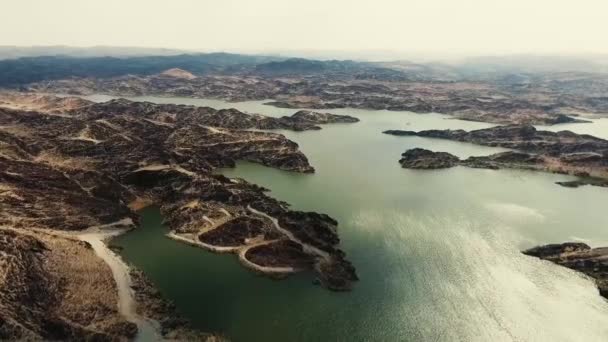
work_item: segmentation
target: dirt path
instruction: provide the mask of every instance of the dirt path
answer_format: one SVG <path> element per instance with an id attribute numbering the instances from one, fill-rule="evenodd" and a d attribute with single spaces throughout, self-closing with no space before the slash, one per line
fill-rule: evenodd
<path id="1" fill-rule="evenodd" d="M 173 232 L 166 234 L 167 237 L 182 242 L 211 251 L 218 253 L 236 253 L 241 263 L 246 267 L 259 272 L 269 274 L 285 274 L 294 273 L 298 270 L 292 267 L 269 267 L 256 264 L 246 258 L 246 254 L 250 249 L 279 241 L 280 240 L 263 240 L 261 241 L 257 238 L 246 241 L 245 245 L 233 246 L 217 246 L 202 242 L 199 238 L 202 235 L 216 229 L 234 218 L 228 211 L 222 208 L 221 210 L 226 216 L 214 221 L 206 217 L 203 218 L 212 224 L 210 226 L 199 233 L 184 235 L 177 234 Z"/>
<path id="2" fill-rule="evenodd" d="M 159 323 L 145 318 L 136 313 L 136 303 L 131 286 L 132 282 L 128 267 L 121 258 L 108 248 L 105 241 L 112 237 L 119 235 L 127 231 L 127 229 L 106 228 L 116 225 L 120 225 L 124 224 L 124 220 L 117 223 L 104 226 L 104 230 L 99 227 L 91 227 L 81 234 L 76 235 L 80 240 L 88 242 L 92 247 L 95 252 L 110 268 L 116 283 L 119 298 L 118 307 L 119 311 L 127 320 L 136 324 L 138 328 L 138 334 L 136 340 L 141 341 L 160 341 L 162 338 L 159 332 Z"/>
<path id="3" fill-rule="evenodd" d="M 232 215 L 226 210 L 223 207 L 219 210 L 222 211 L 225 215 L 225 216 L 219 219 L 215 220 L 211 220 L 209 217 L 205 216 L 203 217 L 207 222 L 211 223 L 211 226 L 201 230 L 197 235 L 198 236 L 209 232 L 217 228 L 233 219 Z"/>
<path id="4" fill-rule="evenodd" d="M 315 254 L 327 260 L 331 260 L 331 256 L 326 252 L 314 246 L 305 243 L 295 237 L 293 233 L 285 229 L 280 226 L 277 219 L 253 208 L 250 206 L 246 207 L 253 213 L 259 215 L 268 219 L 274 224 L 275 228 L 281 232 L 293 241 L 303 246 L 304 251 L 308 252 L 310 254 Z"/>
<path id="5" fill-rule="evenodd" d="M 198 247 L 215 252 L 220 253 L 234 253 L 244 246 L 219 246 L 208 244 L 198 240 L 198 234 L 194 235 L 195 234 L 188 234 L 193 237 L 188 239 L 188 237 L 176 234 L 174 232 L 166 233 L 166 236 L 172 239 L 179 241 Z"/>
<path id="6" fill-rule="evenodd" d="M 246 258 L 246 254 L 250 249 L 261 246 L 273 243 L 279 241 L 278 239 L 276 240 L 270 240 L 264 241 L 246 246 L 240 249 L 238 253 L 239 261 L 245 266 L 256 271 L 264 273 L 273 274 L 283 274 L 294 273 L 298 270 L 292 267 L 274 267 L 262 266 L 258 264 L 252 262 Z"/>

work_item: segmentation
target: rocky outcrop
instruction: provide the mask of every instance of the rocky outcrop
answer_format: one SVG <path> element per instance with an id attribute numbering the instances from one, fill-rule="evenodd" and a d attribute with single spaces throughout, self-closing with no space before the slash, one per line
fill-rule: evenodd
<path id="1" fill-rule="evenodd" d="M 460 165 L 476 168 L 495 169 L 507 168 L 518 169 L 542 169 L 547 166 L 548 161 L 542 156 L 535 154 L 531 154 L 523 152 L 513 151 L 508 151 L 485 156 L 473 156 L 461 161 Z"/>
<path id="2" fill-rule="evenodd" d="M 257 266 L 276 266 L 280 259 L 284 263 L 284 253 L 291 255 L 294 243 L 305 252 L 306 258 L 292 258 L 294 265 L 283 264 L 282 267 L 293 267 L 285 273 L 302 270 L 301 265 L 310 265 L 310 269 L 316 270 L 319 278 L 327 280 L 322 284 L 331 289 L 338 290 L 350 289 L 353 282 L 358 279 L 354 268 L 337 247 L 340 242 L 336 228 L 337 222 L 329 216 L 312 212 L 290 211 L 287 204 L 268 197 L 265 193 L 265 189 L 241 180 L 232 180 L 216 174 L 205 178 L 196 178 L 185 184 L 179 183 L 166 188 L 159 201 L 166 204 L 160 206 L 166 223 L 175 233 L 178 240 L 185 240 L 194 245 L 217 252 L 237 253 L 263 243 L 287 240 L 292 242 L 281 244 L 271 244 L 277 253 L 274 259 L 267 255 L 264 263 Z M 289 250 L 280 251 L 279 246 L 283 246 Z M 270 276 L 275 276 L 277 272 L 269 272 Z M 247 254 L 257 249 L 252 248 Z"/>
<path id="3" fill-rule="evenodd" d="M 573 181 L 561 181 L 555 183 L 562 186 L 575 188 L 586 185 L 608 187 L 608 180 L 603 178 L 591 177 L 587 172 L 568 172 L 565 168 L 555 166 L 556 160 L 540 155 L 514 151 L 510 151 L 498 153 L 487 156 L 473 156 L 466 159 L 462 160 L 455 156 L 445 152 L 435 152 L 418 148 L 405 151 L 399 161 L 403 168 L 418 169 L 437 169 L 450 168 L 458 165 L 467 167 L 498 170 L 499 169 L 514 169 L 533 170 L 557 173 L 572 174 L 581 177 Z"/>
<path id="4" fill-rule="evenodd" d="M 194 78 L 198 77 L 188 71 L 178 68 L 171 68 L 159 74 L 159 76 L 163 76 L 168 77 L 180 79 L 191 80 L 196 79 Z"/>
<path id="5" fill-rule="evenodd" d="M 598 287 L 600 294 L 608 299 L 608 248 L 592 248 L 586 244 L 577 242 L 567 242 L 567 243 L 539 246 L 523 251 L 524 254 L 546 260 L 554 263 L 580 272 L 594 279 Z"/>
<path id="6" fill-rule="evenodd" d="M 604 157 L 604 153 L 608 152 L 608 141 L 588 135 L 574 133 L 570 131 L 563 131 L 555 132 L 538 130 L 532 125 L 506 125 L 471 131 L 457 130 L 428 130 L 419 132 L 395 130 L 388 130 L 383 133 L 401 136 L 416 136 L 451 140 L 472 143 L 486 146 L 501 147 L 533 153 L 540 153 L 553 156 L 559 156 L 576 153 L 593 153 L 598 157 L 598 161 Z"/>
<path id="7" fill-rule="evenodd" d="M 402 158 L 398 161 L 404 168 L 417 169 L 436 169 L 449 168 L 457 165 L 460 161 L 458 157 L 445 152 L 435 152 L 428 150 L 419 148 L 415 148 L 409 150 L 402 154 Z"/>
<path id="8" fill-rule="evenodd" d="M 58 265 L 77 261 L 78 255 L 88 255 L 96 262 L 94 272 L 111 280 L 89 290 L 93 299 L 103 287 L 113 305 L 102 308 L 109 313 L 116 311 L 116 295 L 111 274 L 105 265 L 78 241 L 62 242 L 61 248 L 54 248 L 65 235 L 94 227 L 102 230 L 119 222 L 139 220 L 128 204 L 145 197 L 159 205 L 173 233 L 188 242 L 207 242 L 221 246 L 244 245 L 288 239 L 293 242 L 272 246 L 279 260 L 294 260 L 297 266 L 316 271 L 327 287 L 333 289 L 346 289 L 357 279 L 354 269 L 338 247 L 337 222 L 326 215 L 309 212 L 294 212 L 284 203 L 267 196 L 265 189 L 242 180 L 230 179 L 213 173 L 217 168 L 234 166 L 236 160 L 246 160 L 289 171 L 306 173 L 315 171 L 296 144 L 279 134 L 241 129 L 258 127 L 264 122 L 283 128 L 305 125 L 300 117 L 286 126 L 282 120 L 247 114 L 238 111 L 145 103 L 117 100 L 61 110 L 27 111 L 0 108 L 0 231 L 7 236 L 0 256 L 11 254 L 7 262 L 14 263 L 8 270 L 16 270 L 0 288 L 0 306 L 12 320 L 0 328 L 0 338 L 86 339 L 100 336 L 115 339 L 132 336 L 137 328 L 116 316 L 110 324 L 83 317 L 98 317 L 99 306 L 79 306 L 62 296 L 62 284 L 70 284 L 75 273 L 59 268 L 49 269 L 41 260 L 55 256 Z M 81 315 L 69 322 L 59 322 L 67 313 L 55 310 L 67 304 Z M 293 259 L 294 244 L 299 245 L 307 261 L 301 262 Z M 22 284 L 23 296 L 13 296 L 15 284 Z M 69 289 L 75 298 L 83 294 L 75 287 Z M 80 254 L 61 252 L 77 248 Z M 27 314 L 26 310 L 34 310 L 40 317 Z M 38 321 L 25 325 L 27 318 Z M 21 234 L 30 236 L 22 239 L 14 237 Z M 322 249 L 325 254 L 319 255 L 316 249 Z"/>
<path id="9" fill-rule="evenodd" d="M 577 188 L 581 186 L 589 185 L 603 187 L 608 187 L 608 180 L 604 179 L 589 177 L 582 177 L 584 178 L 572 181 L 566 181 L 556 182 L 556 184 L 566 187 L 575 188 Z"/>
<path id="10" fill-rule="evenodd" d="M 561 185 L 571 187 L 586 185 L 606 186 L 608 182 L 608 141 L 588 135 L 580 135 L 569 131 L 551 132 L 538 130 L 532 126 L 499 126 L 469 132 L 462 130 L 430 130 L 417 132 L 396 130 L 387 130 L 383 133 L 400 136 L 416 136 L 451 140 L 472 143 L 486 146 L 503 147 L 516 150 L 485 156 L 474 156 L 462 161 L 450 155 L 418 149 L 407 151 L 400 161 L 403 167 L 418 168 L 437 166 L 449 167 L 459 165 L 477 168 L 499 169 L 504 168 L 537 170 L 579 176 L 579 181 L 557 182 Z"/>
<path id="11" fill-rule="evenodd" d="M 517 169 L 538 169 L 544 166 L 545 159 L 537 155 L 513 151 L 502 152 L 486 156 L 473 156 L 463 160 L 451 154 L 444 152 L 435 152 L 428 150 L 419 148 L 415 148 L 409 150 L 402 154 L 402 158 L 399 161 L 403 168 L 420 169 L 433 169 L 450 168 L 459 165 L 475 168 L 494 169 L 510 168 Z"/>
<path id="12" fill-rule="evenodd" d="M 343 115 L 339 115 L 328 113 L 322 113 L 305 110 L 302 110 L 295 113 L 289 118 L 292 120 L 303 123 L 316 124 L 348 123 L 354 123 L 359 122 L 359 119 L 351 116 Z"/>

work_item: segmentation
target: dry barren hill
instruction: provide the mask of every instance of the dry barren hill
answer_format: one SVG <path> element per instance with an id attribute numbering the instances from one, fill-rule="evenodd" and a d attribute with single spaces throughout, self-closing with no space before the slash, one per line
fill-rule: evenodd
<path id="1" fill-rule="evenodd" d="M 82 241 L 82 234 L 94 231 L 102 234 L 120 226 L 129 226 L 139 218 L 133 209 L 146 202 L 159 205 L 171 230 L 166 232 L 172 238 L 218 252 L 227 251 L 237 254 L 244 266 L 273 277 L 282 277 L 306 269 L 314 270 L 323 285 L 334 290 L 347 290 L 357 278 L 353 267 L 338 247 L 337 222 L 325 214 L 292 211 L 287 204 L 266 196 L 264 188 L 236 179 L 230 179 L 213 173 L 217 168 L 234 166 L 235 160 L 246 160 L 294 172 L 310 172 L 314 170 L 296 144 L 279 134 L 244 130 L 251 128 L 318 129 L 317 124 L 338 121 L 354 122 L 353 118 L 313 113 L 302 113 L 291 117 L 271 118 L 228 110 L 171 105 L 159 105 L 118 100 L 97 104 L 79 100 L 27 94 L 4 96 L 0 108 L 0 260 L 3 265 L 0 286 L 0 339 L 86 339 L 119 340 L 131 338 L 139 327 L 124 317 L 117 306 L 116 284 L 108 267 L 96 254 L 90 243 Z M 171 334 L 177 323 L 165 317 L 161 322 L 164 334 Z"/>

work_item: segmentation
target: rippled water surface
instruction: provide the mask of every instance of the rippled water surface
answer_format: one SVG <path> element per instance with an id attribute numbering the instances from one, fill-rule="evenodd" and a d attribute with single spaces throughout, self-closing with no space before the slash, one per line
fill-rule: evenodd
<path id="1" fill-rule="evenodd" d="M 159 211 L 154 208 L 144 209 L 142 228 L 119 238 L 116 243 L 124 247 L 122 254 L 128 261 L 145 271 L 166 297 L 174 301 L 178 309 L 198 327 L 208 331 L 220 331 L 235 341 L 608 341 L 608 303 L 600 297 L 593 283 L 575 272 L 521 255 L 519 250 L 536 244 L 580 240 L 595 245 L 608 245 L 608 190 L 594 187 L 562 188 L 553 182 L 572 178 L 567 176 L 523 171 L 470 169 L 459 167 L 447 170 L 419 171 L 401 169 L 397 161 L 401 153 L 414 146 L 453 153 L 462 157 L 493 153 L 502 150 L 468 144 L 412 137 L 397 137 L 381 134 L 385 129 L 409 129 L 414 130 L 452 128 L 475 129 L 490 125 L 456 120 L 437 114 L 340 109 L 329 112 L 358 116 L 362 121 L 355 124 L 325 125 L 321 131 L 299 132 L 279 131 L 298 143 L 318 172 L 309 175 L 285 172 L 249 163 L 238 163 L 237 168 L 222 172 L 227 176 L 243 178 L 271 189 L 271 195 L 292 204 L 294 209 L 325 212 L 338 220 L 342 246 L 357 268 L 361 280 L 351 293 L 334 293 L 313 285 L 311 275 L 301 274 L 284 281 L 274 281 L 256 275 L 241 267 L 234 256 L 214 254 L 165 238 Z M 203 105 L 219 108 L 234 107 L 244 111 L 275 116 L 289 115 L 296 111 L 265 106 L 262 101 L 233 103 L 212 100 L 142 97 L 136 100 Z M 563 126 L 579 132 L 608 135 L 606 122 L 598 120 L 590 124 Z"/>

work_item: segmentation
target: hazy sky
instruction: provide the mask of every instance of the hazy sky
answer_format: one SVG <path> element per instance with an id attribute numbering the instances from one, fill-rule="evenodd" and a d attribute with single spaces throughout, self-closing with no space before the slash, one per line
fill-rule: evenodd
<path id="1" fill-rule="evenodd" d="M 470 54 L 534 53 L 608 53 L 608 0 L 298 0 L 170 0 L 1 0 L 3 14 L 0 23 L 0 45 L 65 45 L 82 46 L 105 45 L 161 47 L 214 51 L 221 50 L 249 52 L 311 50 L 385 50 L 415 53 L 461 55 Z"/>

